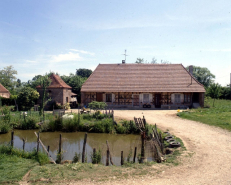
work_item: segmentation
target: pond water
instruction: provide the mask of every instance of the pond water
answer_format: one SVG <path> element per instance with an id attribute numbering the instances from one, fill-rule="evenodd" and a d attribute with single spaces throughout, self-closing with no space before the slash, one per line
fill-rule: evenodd
<path id="1" fill-rule="evenodd" d="M 106 144 L 106 140 L 108 140 L 109 145 L 113 161 L 115 165 L 120 165 L 121 155 L 121 151 L 123 151 L 124 161 L 129 154 L 129 152 L 132 148 L 132 155 L 131 160 L 133 159 L 134 151 L 135 147 L 137 147 L 137 154 L 141 154 L 141 144 L 140 135 L 136 135 L 128 134 L 130 135 L 112 134 L 92 133 L 88 133 L 86 146 L 87 160 L 89 162 L 91 162 L 91 155 L 94 148 L 101 149 L 102 153 L 102 163 L 105 164 L 106 162 L 106 152 L 107 148 Z M 86 134 L 83 132 L 75 132 L 71 133 L 55 132 L 44 132 L 40 134 L 40 138 L 43 143 L 45 147 L 50 146 L 50 154 L 55 161 L 58 148 L 59 140 L 59 135 L 62 134 L 62 150 L 64 150 L 63 159 L 61 160 L 72 160 L 74 156 L 75 152 L 80 153 L 82 152 L 84 136 Z M 37 130 L 14 130 L 14 147 L 22 149 L 23 143 L 22 138 L 27 139 L 25 146 L 25 151 L 30 151 L 37 147 L 37 139 L 34 133 Z M 5 134 L 0 134 L 0 144 L 6 144 L 10 142 L 11 132 Z M 149 162 L 153 158 L 148 157 Z M 39 148 L 42 148 L 41 144 Z"/>

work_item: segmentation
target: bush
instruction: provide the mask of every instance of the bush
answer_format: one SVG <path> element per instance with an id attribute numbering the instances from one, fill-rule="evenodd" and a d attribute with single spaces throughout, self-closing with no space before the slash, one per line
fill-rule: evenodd
<path id="1" fill-rule="evenodd" d="M 91 154 L 91 159 L 93 164 L 97 164 L 101 163 L 102 154 L 100 148 L 97 152 L 97 149 L 96 152 Z"/>

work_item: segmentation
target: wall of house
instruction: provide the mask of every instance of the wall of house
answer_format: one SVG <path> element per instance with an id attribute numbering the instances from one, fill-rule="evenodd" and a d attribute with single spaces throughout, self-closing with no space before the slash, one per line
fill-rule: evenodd
<path id="1" fill-rule="evenodd" d="M 72 101 L 71 100 L 71 96 L 72 92 L 71 89 L 67 89 L 55 88 L 50 88 L 45 91 L 48 93 L 52 100 L 54 103 L 54 101 L 61 104 L 62 105 L 66 103 L 66 97 L 68 97 L 68 102 Z M 37 102 L 39 104 L 41 104 L 42 100 L 42 91 L 43 93 L 42 89 L 37 89 L 38 93 L 39 91 L 40 96 Z"/>
<path id="2" fill-rule="evenodd" d="M 134 104 L 134 95 L 139 95 L 139 97 L 138 108 L 142 108 L 144 104 L 148 104 L 151 105 L 151 108 L 155 108 L 156 101 L 155 97 L 159 94 L 160 96 L 160 100 L 161 108 L 166 109 L 172 109 L 183 108 L 191 107 L 192 103 L 192 93 L 153 93 L 149 92 L 145 93 L 137 92 L 139 93 L 129 92 L 124 93 L 114 92 L 109 92 L 107 93 L 103 93 L 103 101 L 107 103 L 108 107 L 129 108 L 134 107 L 133 102 Z M 96 93 L 86 93 L 82 92 L 81 95 L 81 101 L 83 107 L 83 105 L 87 105 L 92 101 L 96 101 Z M 112 101 L 110 102 L 106 102 L 106 94 L 112 94 Z M 148 100 L 144 100 L 144 94 L 149 94 L 149 98 Z M 175 99 L 176 94 L 180 96 L 180 101 L 177 102 Z"/>

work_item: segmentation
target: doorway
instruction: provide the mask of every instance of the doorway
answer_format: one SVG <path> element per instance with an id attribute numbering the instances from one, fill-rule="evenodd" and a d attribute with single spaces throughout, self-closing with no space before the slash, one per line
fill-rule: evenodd
<path id="1" fill-rule="evenodd" d="M 101 102 L 103 101 L 103 93 L 96 93 L 96 101 Z"/>
<path id="2" fill-rule="evenodd" d="M 155 94 L 155 108 L 161 108 L 161 94 Z"/>

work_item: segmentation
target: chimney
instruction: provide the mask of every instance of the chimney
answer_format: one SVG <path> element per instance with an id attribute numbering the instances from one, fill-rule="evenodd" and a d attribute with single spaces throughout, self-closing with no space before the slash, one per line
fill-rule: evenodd
<path id="1" fill-rule="evenodd" d="M 122 64 L 125 64 L 125 60 L 122 60 Z"/>
<path id="2" fill-rule="evenodd" d="M 189 72 L 192 76 L 193 74 L 193 65 L 190 65 L 189 68 Z"/>

